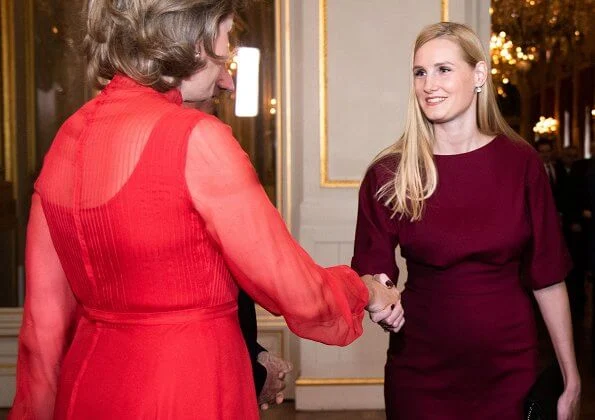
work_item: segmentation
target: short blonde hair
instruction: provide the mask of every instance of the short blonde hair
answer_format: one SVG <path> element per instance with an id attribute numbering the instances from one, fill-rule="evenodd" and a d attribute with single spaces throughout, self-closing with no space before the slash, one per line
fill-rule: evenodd
<path id="1" fill-rule="evenodd" d="M 196 56 L 196 46 L 201 45 L 206 55 L 217 60 L 223 60 L 227 57 L 218 56 L 214 51 L 214 42 L 218 34 L 218 26 L 223 19 L 234 13 L 242 0 L 89 0 L 87 10 L 87 30 L 83 46 L 88 62 L 87 74 L 90 80 L 97 88 L 102 89 L 116 73 L 125 74 L 139 83 L 162 92 L 178 86 L 182 80 L 188 77 L 206 65 L 206 56 Z"/>

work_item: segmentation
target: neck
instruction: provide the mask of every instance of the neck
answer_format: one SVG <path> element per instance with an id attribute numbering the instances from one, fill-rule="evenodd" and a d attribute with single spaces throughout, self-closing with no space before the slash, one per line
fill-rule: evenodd
<path id="1" fill-rule="evenodd" d="M 434 124 L 434 135 L 435 139 L 434 148 L 434 153 L 440 155 L 445 155 L 465 153 L 481 147 L 485 145 L 491 140 L 492 136 L 488 136 L 480 132 L 474 119 L 465 121 L 454 121 L 438 124 Z"/>

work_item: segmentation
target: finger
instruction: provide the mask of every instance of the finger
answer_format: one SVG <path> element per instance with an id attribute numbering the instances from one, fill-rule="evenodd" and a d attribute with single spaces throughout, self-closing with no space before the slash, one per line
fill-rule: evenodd
<path id="1" fill-rule="evenodd" d="M 403 317 L 399 323 L 394 327 L 386 327 L 385 329 L 388 331 L 395 333 L 399 332 L 403 326 L 405 322 L 405 318 Z"/>
<path id="2" fill-rule="evenodd" d="M 284 394 L 282 393 L 278 393 L 275 400 L 276 400 L 276 404 L 280 404 L 283 403 L 284 398 Z"/>
<path id="3" fill-rule="evenodd" d="M 285 365 L 282 370 L 283 370 L 286 374 L 291 372 L 293 370 L 293 366 L 292 363 L 288 362 L 285 362 Z"/>
<path id="4" fill-rule="evenodd" d="M 397 332 L 401 330 L 405 323 L 405 317 L 403 317 L 399 323 L 395 328 L 396 331 L 394 332 Z"/>
<path id="5" fill-rule="evenodd" d="M 387 326 L 391 327 L 395 327 L 401 322 L 404 317 L 404 312 L 400 312 L 396 319 L 389 324 L 388 322 L 387 325 Z"/>
<path id="6" fill-rule="evenodd" d="M 374 312 L 370 312 L 369 315 L 370 317 L 373 322 L 377 323 L 386 318 L 389 316 L 392 310 L 390 305 L 379 311 Z"/>
<path id="7" fill-rule="evenodd" d="M 404 319 L 404 316 L 402 316 L 393 323 L 391 324 L 387 324 L 379 323 L 382 327 L 389 330 L 393 332 L 397 332 L 400 328 Z"/>
<path id="8" fill-rule="evenodd" d="M 392 288 L 396 286 L 395 285 L 391 280 L 385 273 L 380 273 L 382 274 L 377 274 L 373 276 L 375 280 L 382 284 L 383 285 L 388 288 Z"/>
<path id="9" fill-rule="evenodd" d="M 393 328 L 395 328 L 399 330 L 404 325 L 405 319 L 404 315 L 397 320 L 393 326 Z"/>
<path id="10" fill-rule="evenodd" d="M 269 408 L 268 404 L 264 403 L 266 404 L 262 404 L 260 408 L 263 410 L 267 410 Z"/>
<path id="11" fill-rule="evenodd" d="M 396 325 L 396 321 L 402 317 L 404 313 L 403 309 L 400 303 L 396 304 L 391 305 L 392 310 L 388 317 L 381 321 L 383 323 L 388 326 L 394 326 Z"/>
<path id="12" fill-rule="evenodd" d="M 279 392 L 285 389 L 286 387 L 286 383 L 283 381 L 278 381 L 274 389 L 279 390 L 276 392 Z"/>

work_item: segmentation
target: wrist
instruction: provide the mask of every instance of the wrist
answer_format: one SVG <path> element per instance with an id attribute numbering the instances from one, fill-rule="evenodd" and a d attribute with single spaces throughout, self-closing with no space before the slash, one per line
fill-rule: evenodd
<path id="1" fill-rule="evenodd" d="M 568 392 L 575 393 L 580 393 L 581 387 L 581 380 L 580 375 L 577 369 L 570 369 L 566 371 L 563 370 L 564 390 Z"/>
<path id="2" fill-rule="evenodd" d="M 373 299 L 375 294 L 373 284 L 374 280 L 372 276 L 370 275 L 365 275 L 361 277 L 362 280 L 365 285 L 368 292 L 368 300 L 365 308 L 368 309 L 369 306 Z"/>
<path id="3" fill-rule="evenodd" d="M 580 393 L 581 389 L 581 384 L 580 377 L 576 376 L 577 377 L 572 376 L 574 377 L 569 377 L 565 382 L 565 391 L 576 393 Z"/>

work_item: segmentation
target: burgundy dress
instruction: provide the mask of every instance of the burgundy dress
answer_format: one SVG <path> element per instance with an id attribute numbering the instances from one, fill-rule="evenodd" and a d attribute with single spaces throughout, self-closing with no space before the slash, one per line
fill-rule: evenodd
<path id="1" fill-rule="evenodd" d="M 439 179 L 438 189 L 429 200 L 421 222 L 412 222 L 390 217 L 391 212 L 374 197 L 378 189 L 393 177 L 398 157 L 389 155 L 373 165 L 366 175 L 361 187 L 353 266 L 360 274 L 386 273 L 394 279 L 398 276 L 393 250 L 398 244 L 407 263 L 408 279 L 402 297 L 406 321 L 401 333 L 391 335 L 385 374 L 385 399 L 388 419 L 422 420 L 522 419 L 522 400 L 537 376 L 536 330 L 529 289 L 540 289 L 563 281 L 570 266 L 548 180 L 543 165 L 536 153 L 528 144 L 498 136 L 484 147 L 464 154 L 435 156 Z"/>

